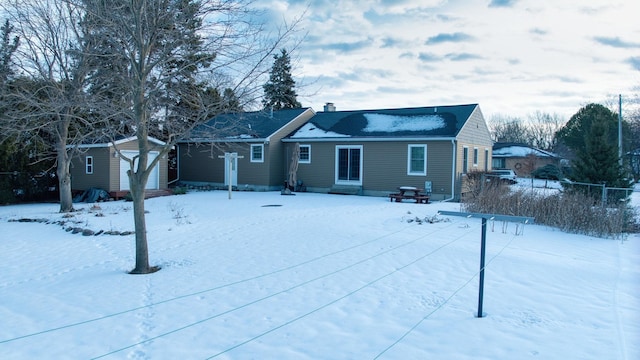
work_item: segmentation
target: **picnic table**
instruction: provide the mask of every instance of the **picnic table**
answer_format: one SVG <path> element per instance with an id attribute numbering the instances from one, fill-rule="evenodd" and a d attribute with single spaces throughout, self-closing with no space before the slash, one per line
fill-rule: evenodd
<path id="1" fill-rule="evenodd" d="M 399 193 L 393 193 L 389 194 L 390 201 L 402 202 L 403 199 L 412 199 L 416 201 L 416 203 L 422 203 L 429 204 L 429 198 L 428 194 L 424 193 L 424 189 L 410 186 L 402 186 L 397 188 Z"/>

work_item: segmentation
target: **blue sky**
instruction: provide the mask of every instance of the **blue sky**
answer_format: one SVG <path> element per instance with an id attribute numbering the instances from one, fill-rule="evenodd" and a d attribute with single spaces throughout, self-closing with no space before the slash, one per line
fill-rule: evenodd
<path id="1" fill-rule="evenodd" d="M 617 104 L 617 94 L 622 94 L 624 101 L 640 94 L 640 0 L 558 0 L 554 1 L 522 0 L 373 0 L 306 1 L 302 0 L 259 0 L 258 4 L 267 9 L 272 19 L 289 21 L 307 10 L 300 28 L 307 34 L 302 44 L 292 52 L 294 77 L 300 86 L 298 90 L 300 103 L 320 111 L 325 102 L 334 102 L 338 110 L 369 109 L 479 103 L 487 120 L 496 115 L 525 117 L 538 111 L 558 115 L 566 120 L 587 103 Z"/>

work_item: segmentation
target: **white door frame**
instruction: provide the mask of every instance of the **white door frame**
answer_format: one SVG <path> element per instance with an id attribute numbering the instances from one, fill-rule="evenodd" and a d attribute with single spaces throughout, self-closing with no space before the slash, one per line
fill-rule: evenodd
<path id="1" fill-rule="evenodd" d="M 127 170 L 129 170 L 129 163 L 120 157 L 119 161 L 120 181 L 120 190 L 125 191 L 130 189 L 129 179 L 127 175 Z M 145 189 L 159 189 L 159 161 L 152 171 L 148 179 Z M 139 154 L 139 151 L 135 150 L 121 150 L 120 152 L 125 158 L 131 159 Z M 159 151 L 150 151 L 147 163 L 149 163 L 155 159 L 159 155 Z"/>
<path id="2" fill-rule="evenodd" d="M 335 184 L 350 185 L 357 185 L 362 186 L 363 182 L 363 145 L 336 145 L 335 150 Z M 339 154 L 340 150 L 359 150 L 359 167 L 359 175 L 357 180 L 341 180 L 339 177 Z M 349 166 L 350 164 L 350 158 L 349 160 Z"/>

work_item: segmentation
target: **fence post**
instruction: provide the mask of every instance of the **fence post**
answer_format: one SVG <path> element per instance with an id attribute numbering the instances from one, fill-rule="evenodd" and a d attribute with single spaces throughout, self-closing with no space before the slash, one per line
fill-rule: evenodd
<path id="1" fill-rule="evenodd" d="M 483 315 L 482 313 L 483 307 L 484 280 L 485 262 L 486 235 L 487 221 L 487 217 L 482 217 L 481 221 L 482 225 L 481 242 L 481 254 L 480 263 L 479 286 L 478 311 L 477 317 L 482 319 Z"/>

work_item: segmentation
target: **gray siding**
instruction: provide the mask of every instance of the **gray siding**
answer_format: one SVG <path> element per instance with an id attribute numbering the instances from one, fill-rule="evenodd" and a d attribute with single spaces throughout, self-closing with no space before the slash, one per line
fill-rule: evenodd
<path id="1" fill-rule="evenodd" d="M 224 159 L 219 159 L 218 155 L 224 155 L 225 150 L 206 144 L 180 144 L 178 152 L 179 174 L 179 180 L 196 182 L 219 183 L 224 183 Z"/>
<path id="2" fill-rule="evenodd" d="M 300 144 L 311 146 L 311 164 L 300 163 L 298 169 L 297 178 L 303 181 L 306 186 L 311 188 L 328 190 L 335 182 L 335 162 L 336 146 L 341 145 L 355 146 L 360 144 L 363 148 L 363 161 L 362 188 L 365 193 L 375 193 L 382 194 L 397 191 L 398 186 L 409 186 L 424 187 L 426 181 L 431 181 L 434 194 L 442 195 L 441 197 L 449 196 L 451 192 L 452 145 L 450 141 L 398 142 L 308 142 L 301 141 Z M 407 175 L 408 148 L 409 144 L 427 144 L 427 175 Z M 291 153 L 294 143 L 287 143 L 287 153 Z"/>
<path id="3" fill-rule="evenodd" d="M 244 184 L 249 185 L 269 186 L 270 170 L 272 165 L 270 161 L 271 156 L 269 155 L 274 151 L 271 151 L 271 144 L 263 144 L 263 154 L 264 162 L 251 162 L 251 156 L 250 152 L 251 148 L 251 144 L 242 144 L 240 149 L 237 151 L 239 155 L 243 156 L 244 158 L 238 160 L 238 185 Z M 259 145 L 261 144 L 255 143 L 253 145 Z"/>
<path id="4" fill-rule="evenodd" d="M 243 142 L 207 144 L 179 144 L 179 176 L 181 181 L 199 183 L 208 183 L 216 185 L 224 184 L 224 159 L 217 158 L 227 152 L 237 152 L 242 158 L 238 159 L 238 186 L 248 186 L 249 188 L 274 190 L 282 187 L 286 178 L 290 154 L 280 140 L 308 121 L 314 115 L 313 111 L 308 110 L 271 135 L 263 144 L 264 148 L 264 162 L 251 162 L 250 152 L 252 144 L 257 145 L 261 142 Z"/>
<path id="5" fill-rule="evenodd" d="M 71 175 L 72 189 L 75 191 L 83 191 L 93 187 L 101 188 L 109 191 L 110 167 L 110 163 L 111 159 L 108 148 L 90 148 L 72 159 L 70 171 Z M 93 174 L 86 174 L 85 165 L 85 160 L 87 156 L 92 156 L 94 169 Z"/>
<path id="6" fill-rule="evenodd" d="M 307 144 L 311 145 L 311 163 L 308 164 L 304 163 L 299 164 L 297 174 L 297 178 L 303 181 L 306 186 L 316 188 L 328 190 L 334 183 L 335 164 L 335 143 L 321 142 L 315 142 L 311 143 L 302 141 L 300 144 Z M 288 154 L 291 154 L 294 144 L 291 142 L 286 144 Z"/>
<path id="7" fill-rule="evenodd" d="M 120 159 L 116 155 L 115 147 L 105 144 L 104 147 L 95 147 L 86 149 L 86 151 L 73 159 L 70 171 L 72 178 L 72 189 L 75 191 L 81 191 L 93 187 L 101 188 L 107 191 L 116 191 L 120 189 Z M 168 163 L 166 155 L 159 160 L 159 188 L 168 188 Z M 94 174 L 86 174 L 85 169 L 85 160 L 86 156 L 93 156 L 94 160 Z M 138 150 L 137 142 L 135 140 L 118 145 L 118 148 L 122 150 Z M 152 151 L 159 151 L 160 149 L 153 148 Z"/>

